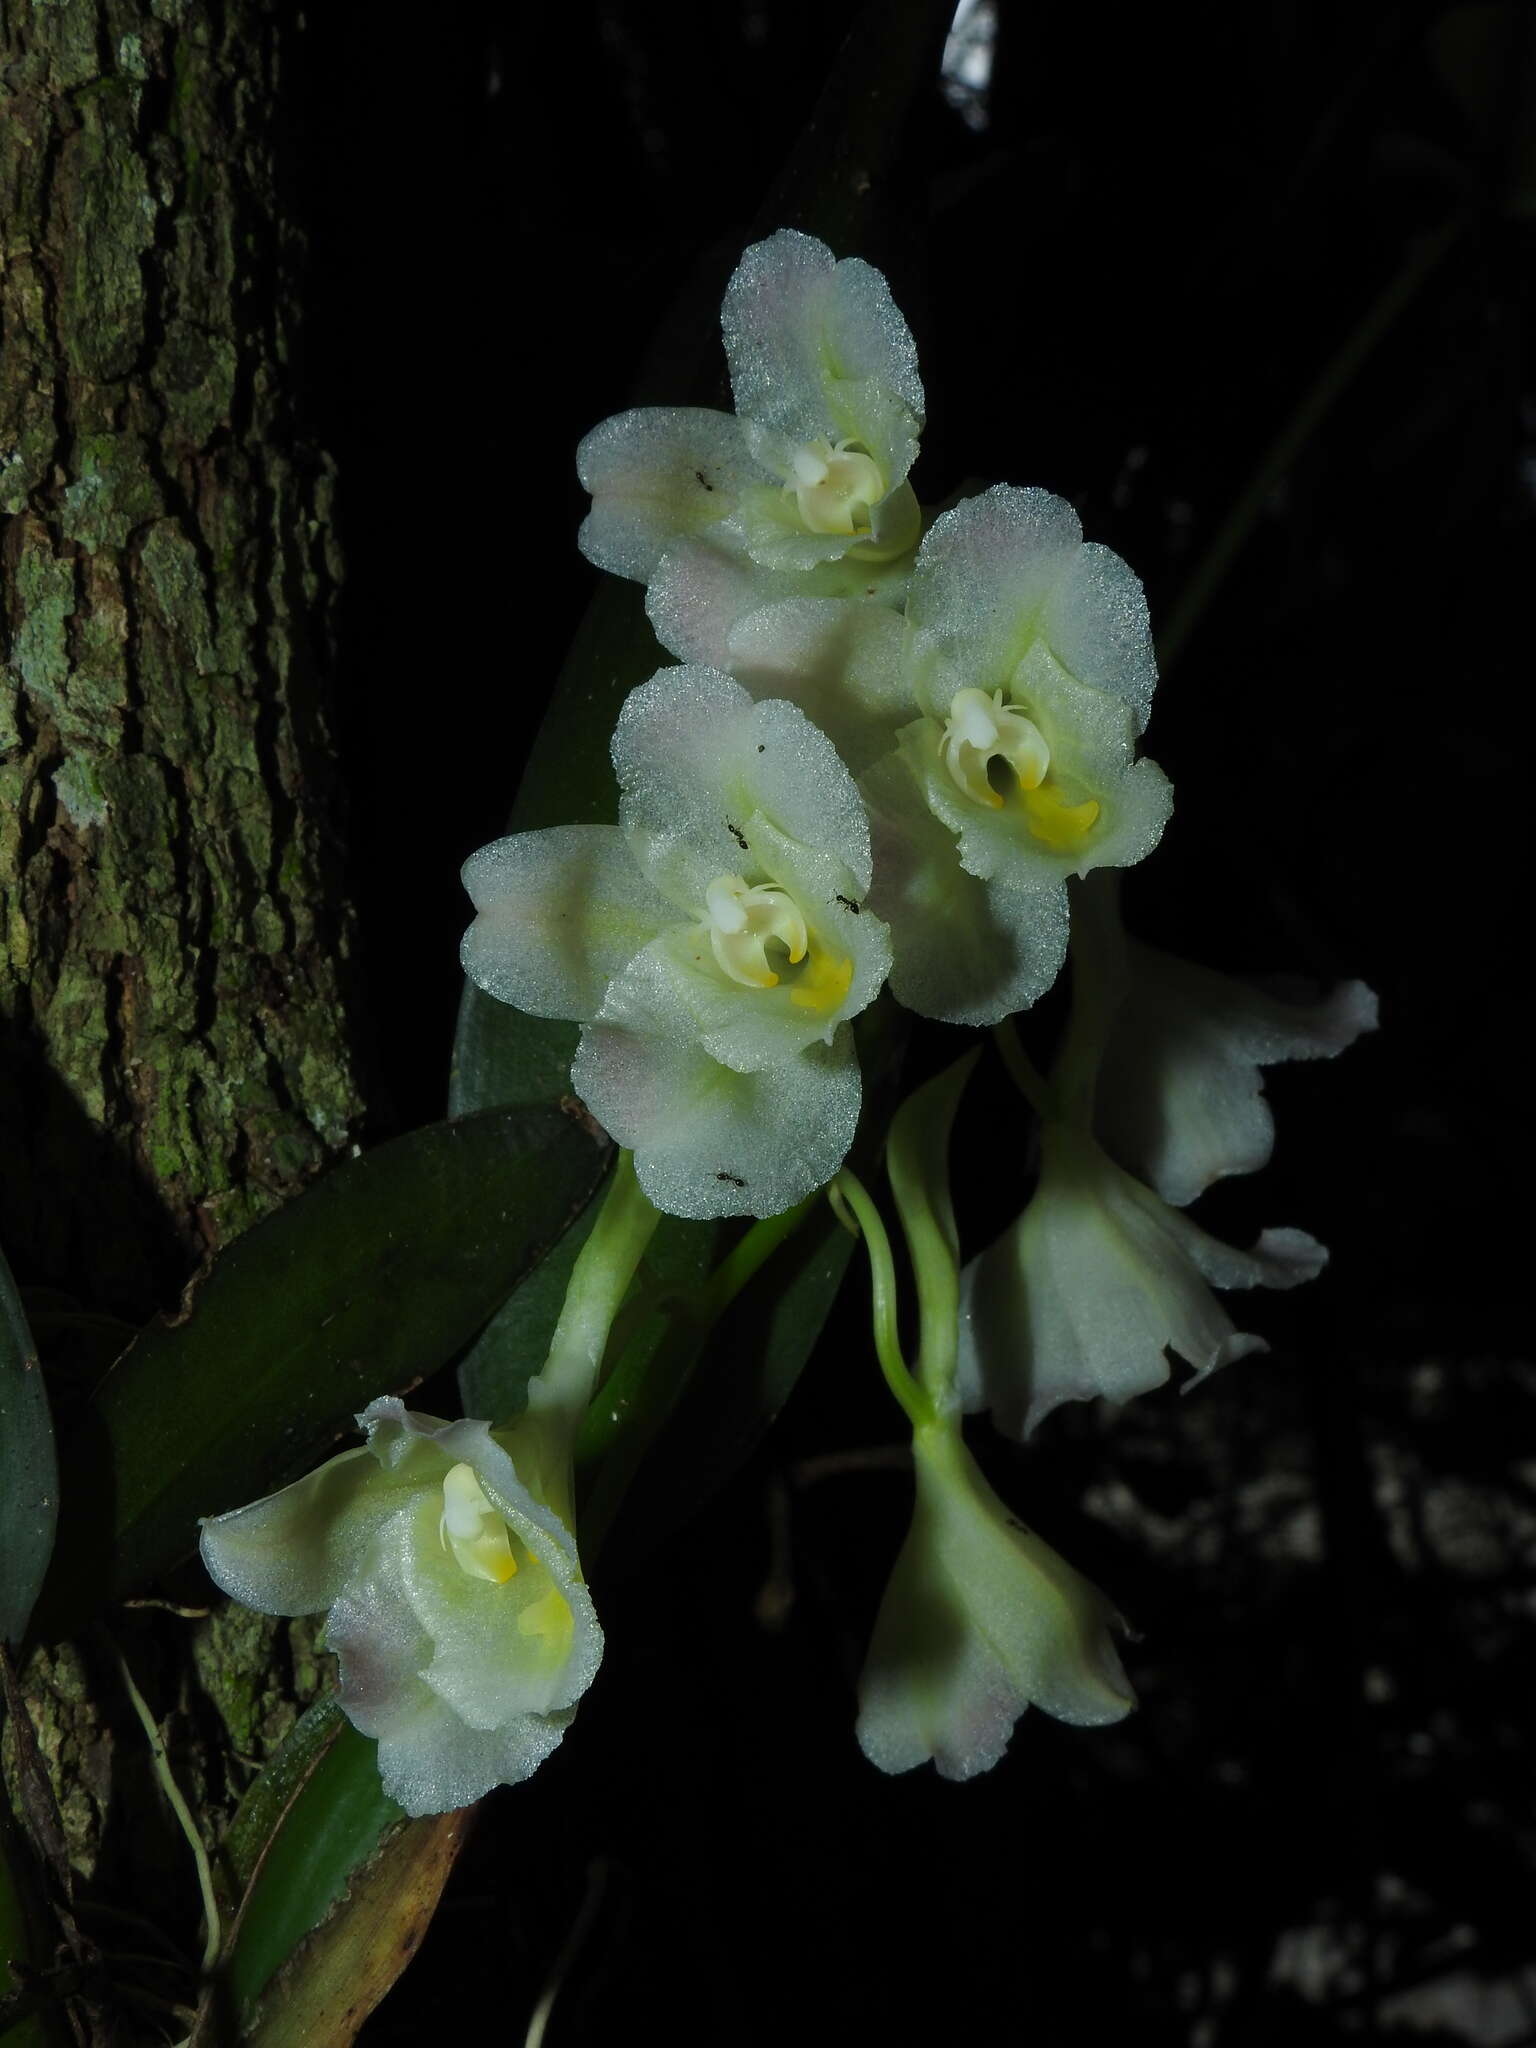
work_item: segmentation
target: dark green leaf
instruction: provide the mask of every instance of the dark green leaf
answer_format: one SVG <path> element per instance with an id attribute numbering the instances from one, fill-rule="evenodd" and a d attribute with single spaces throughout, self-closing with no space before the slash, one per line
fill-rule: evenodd
<path id="1" fill-rule="evenodd" d="M 179 1317 L 150 1326 L 104 1379 L 64 1467 L 71 1505 L 45 1595 L 53 1619 L 74 1614 L 89 1598 L 130 1591 L 192 1549 L 199 1517 L 242 1505 L 308 1470 L 371 1397 L 408 1387 L 447 1363 L 584 1203 L 601 1171 L 604 1153 L 589 1127 L 550 1106 L 490 1112 L 421 1130 L 339 1168 L 228 1249 L 193 1289 Z"/>
<path id="2" fill-rule="evenodd" d="M 57 1513 L 58 1485 L 52 1425 L 35 1346 L 7 1264 L 0 1255 L 0 1639 L 17 1642 L 26 1628 L 53 1549 Z"/>
<path id="3" fill-rule="evenodd" d="M 411 1959 L 425 1933 L 474 1818 L 473 1808 L 425 1816 L 387 1834 L 373 1854 L 350 1874 L 346 1893 L 269 1981 L 244 2037 L 254 2048 L 347 2048 Z"/>
<path id="4" fill-rule="evenodd" d="M 517 1287 L 468 1352 L 458 1371 L 464 1413 L 502 1421 L 522 1410 L 528 1382 L 543 1366 L 574 1263 L 595 1222 L 599 1204 L 595 1198 L 557 1245 Z M 633 1360 L 637 1347 L 654 1349 L 664 1327 L 661 1316 L 646 1316 L 648 1303 L 662 1308 L 670 1297 L 696 1288 L 706 1277 L 723 1245 L 740 1226 L 693 1223 L 664 1215 L 653 1235 L 615 1329 L 615 1348 Z"/>
<path id="5" fill-rule="evenodd" d="M 214 2041 L 230 2036 L 232 2020 L 242 2029 L 254 2001 L 302 1940 L 321 1924 L 355 1872 L 374 1854 L 387 1830 L 403 1822 L 402 1810 L 382 1792 L 375 1742 L 357 1733 L 330 1699 L 310 1708 L 247 1796 L 235 1824 L 233 1847 L 242 1872 L 250 1868 L 249 1885 L 228 1943 L 217 1987 L 197 2039 Z"/>

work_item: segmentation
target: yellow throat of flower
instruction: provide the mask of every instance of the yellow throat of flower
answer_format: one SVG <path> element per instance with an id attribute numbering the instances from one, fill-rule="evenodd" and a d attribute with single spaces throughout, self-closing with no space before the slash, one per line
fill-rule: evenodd
<path id="1" fill-rule="evenodd" d="M 722 972 L 741 987 L 764 990 L 778 987 L 783 977 L 769 961 L 768 946 L 775 942 L 783 949 L 781 959 L 789 968 L 801 970 L 789 977 L 788 996 L 796 1006 L 827 1015 L 842 1004 L 851 985 L 853 962 L 827 946 L 812 930 L 790 892 L 777 883 L 749 884 L 737 875 L 723 875 L 710 884 L 705 898 L 705 923 L 714 960 Z"/>
<path id="2" fill-rule="evenodd" d="M 956 692 L 940 743 L 941 758 L 954 784 L 971 800 L 990 809 L 1004 809 L 1007 794 L 993 785 L 992 763 L 1001 762 L 1015 780 L 1018 800 L 1031 835 L 1054 851 L 1071 851 L 1079 847 L 1097 820 L 1101 806 L 1093 799 L 1071 804 L 1050 776 L 1051 751 L 1040 729 L 1021 711 L 1005 702 L 1001 688 L 990 694 L 975 687 Z"/>

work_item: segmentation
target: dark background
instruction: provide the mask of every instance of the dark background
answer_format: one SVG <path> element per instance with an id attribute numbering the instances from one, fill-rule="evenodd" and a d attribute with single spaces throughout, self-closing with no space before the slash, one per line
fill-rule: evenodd
<path id="1" fill-rule="evenodd" d="M 917 339 L 929 403 L 916 489 L 931 504 L 970 480 L 1049 485 L 1142 574 L 1160 632 L 1274 441 L 1354 336 L 1360 346 L 1274 476 L 1253 531 L 1165 671 L 1146 744 L 1179 790 L 1167 840 L 1125 892 L 1138 931 L 1225 969 L 1366 978 L 1381 994 L 1383 1031 L 1337 1064 L 1279 1070 L 1275 1164 L 1201 1207 L 1216 1230 L 1303 1224 L 1334 1248 L 1331 1271 L 1301 1294 L 1257 1299 L 1243 1320 L 1275 1344 L 1182 1402 L 1171 1389 L 1117 1416 L 1061 1412 L 1027 1451 L 986 1451 L 999 1490 L 1109 1589 L 1142 1634 L 1126 1651 L 1142 1710 L 1116 1730 L 1082 1734 L 1027 1715 L 1003 1764 L 973 1785 L 881 1778 L 853 1745 L 853 1679 L 910 1496 L 899 1469 L 820 1474 L 807 1460 L 898 1443 L 856 1304 L 839 1319 L 763 1454 L 670 1550 L 603 1589 L 608 1659 L 569 1739 L 531 1785 L 490 1799 L 425 1950 L 363 2038 L 413 2042 L 489 2002 L 499 2038 L 517 2040 L 575 1922 L 591 1908 L 549 2027 L 551 2043 L 619 2039 L 641 2020 L 678 2042 L 859 2035 L 1051 2044 L 1097 2037 L 1186 2044 L 1536 2040 L 1529 1778 L 1533 1378 L 1512 1313 L 1524 1279 L 1525 906 L 1514 880 L 1531 810 L 1522 711 L 1529 669 L 1533 473 L 1527 309 L 1536 178 L 1531 17 L 1522 8 L 1300 5 L 1111 9 L 1002 0 L 990 93 L 969 121 L 931 85 L 912 112 L 884 218 L 859 252 L 883 264 Z M 457 990 L 461 858 L 503 829 L 522 757 L 597 575 L 577 554 L 579 434 L 630 402 L 711 402 L 720 292 L 828 72 L 851 6 L 574 0 L 551 11 L 443 0 L 407 42 L 357 4 L 312 10 L 309 75 L 293 88 L 315 213 L 309 364 L 322 438 L 339 459 L 347 572 L 339 710 L 380 1137 L 441 1115 Z M 1019 1152 L 992 1129 L 1002 1083 L 984 1068 L 959 1142 L 968 1229 L 1007 1202 Z"/>

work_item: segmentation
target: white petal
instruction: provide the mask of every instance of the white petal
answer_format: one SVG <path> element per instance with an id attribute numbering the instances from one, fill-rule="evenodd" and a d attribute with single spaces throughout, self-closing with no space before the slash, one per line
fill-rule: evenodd
<path id="1" fill-rule="evenodd" d="M 1057 658 L 1080 682 L 1119 698 L 1130 708 L 1138 733 L 1145 728 L 1157 680 L 1148 609 L 1141 581 L 1123 560 L 1102 544 L 1087 543 L 1070 556 L 1047 598 L 1041 622 L 1041 635 Z"/>
<path id="2" fill-rule="evenodd" d="M 560 1711 L 575 1705 L 596 1673 L 603 1641 L 587 1591 L 570 1554 L 539 1540 L 541 1532 L 516 1508 L 507 1514 L 517 1571 L 502 1585 L 465 1574 L 438 1536 L 443 1503 L 440 1485 L 419 1497 L 414 1517 L 399 1516 L 387 1527 L 376 1567 L 388 1575 L 431 1646 L 430 1657 L 417 1666 L 420 1676 L 468 1727 L 486 1730 L 503 1727 L 519 1716 Z M 496 1497 L 493 1503 L 505 1512 L 505 1498 Z"/>
<path id="3" fill-rule="evenodd" d="M 918 1432 L 913 1443 L 918 1493 L 913 1525 L 890 1581 L 861 1678 L 858 1740 L 879 1768 L 899 1772 L 933 1759 L 941 1776 L 962 1780 L 990 1768 L 1002 1756 L 1017 1718 L 1032 1704 L 1075 1726 L 1102 1725 L 1122 1718 L 1135 1702 L 1109 1634 L 1114 1612 L 1101 1593 L 1057 1553 L 1006 1513 L 954 1431 L 942 1427 Z"/>
<path id="4" fill-rule="evenodd" d="M 910 586 L 908 617 L 952 657 L 967 686 L 990 689 L 1006 686 L 1040 629 L 1041 613 L 1082 547 L 1082 528 L 1069 502 L 1043 490 L 997 486 L 952 508 L 937 518 L 920 547 Z M 928 706 L 933 715 L 946 716 L 950 707 L 945 703 Z"/>
<path id="5" fill-rule="evenodd" d="M 242 1604 L 267 1614 L 301 1615 L 328 1608 L 366 1553 L 378 1527 L 396 1510 L 416 1482 L 408 1476 L 387 1479 L 365 1446 L 343 1452 L 290 1486 L 246 1506 L 201 1521 L 200 1550 L 213 1583 Z"/>
<path id="6" fill-rule="evenodd" d="M 911 559 L 872 563 L 851 553 L 804 571 L 771 570 L 753 561 L 748 555 L 714 538 L 681 542 L 659 562 L 647 590 L 646 612 L 661 644 L 681 660 L 730 670 L 729 643 L 736 626 L 760 608 L 792 598 L 844 598 L 900 611 L 905 599 Z"/>
<path id="7" fill-rule="evenodd" d="M 733 514 L 742 490 L 762 475 L 745 445 L 738 422 L 728 414 L 700 408 L 649 408 L 628 411 L 605 420 L 586 435 L 577 449 L 577 471 L 595 501 L 578 534 L 578 546 L 596 566 L 644 583 L 668 547 L 682 538 L 708 531 Z"/>
<path id="8" fill-rule="evenodd" d="M 1115 699 L 1129 710 L 1133 733 L 1144 728 L 1156 679 L 1145 598 L 1139 580 L 1124 562 L 1100 544 L 1082 544 L 1080 521 L 1067 501 L 1040 490 L 999 486 L 959 504 L 935 521 L 919 551 L 911 582 L 908 615 L 919 632 L 916 645 L 942 653 L 970 686 L 989 690 L 1009 686 L 1026 654 L 1034 647 L 1048 652 L 1078 683 Z M 920 668 L 914 679 L 932 716 L 947 715 L 943 676 L 930 685 Z"/>
<path id="9" fill-rule="evenodd" d="M 1267 1232 L 1249 1254 L 1222 1245 L 1121 1170 L 1082 1134 L 1052 1124 L 1045 1129 L 1040 1186 L 1019 1220 L 962 1273 L 960 1382 L 967 1407 L 987 1406 L 1004 1432 L 1023 1436 L 1065 1400 L 1101 1397 L 1119 1403 L 1167 1382 L 1166 1348 L 1176 1351 L 1202 1377 L 1223 1364 L 1266 1347 L 1261 1339 L 1238 1332 L 1209 1286 L 1295 1285 L 1317 1274 L 1327 1254 L 1302 1232 Z"/>
<path id="10" fill-rule="evenodd" d="M 676 911 L 643 874 L 617 826 L 576 824 L 508 836 L 481 849 L 464 864 L 463 881 L 479 913 L 462 941 L 461 958 L 467 975 L 494 998 L 535 1015 L 584 1021 L 595 1014 L 614 975 L 663 928 L 676 920 Z"/>
<path id="11" fill-rule="evenodd" d="M 838 263 L 823 243 L 790 229 L 747 248 L 725 294 L 722 322 L 737 414 L 802 445 L 819 437 L 859 442 L 879 464 L 890 490 L 904 480 L 916 451 L 916 435 L 922 424 L 923 396 L 912 338 L 880 272 L 855 257 Z"/>
<path id="12" fill-rule="evenodd" d="M 1377 1024 L 1376 998 L 1360 981 L 1344 982 L 1327 999 L 1308 1003 L 1283 1001 L 1240 981 L 1134 943 L 1129 949 L 1130 989 L 1106 1050 L 1096 1087 L 1096 1127 L 1108 1150 L 1170 1202 L 1183 1207 L 1220 1177 L 1260 1169 L 1271 1155 L 1275 1127 L 1264 1096 L 1260 1067 L 1283 1060 L 1333 1056 Z"/>
<path id="13" fill-rule="evenodd" d="M 868 888 L 870 869 L 868 827 L 856 787 L 829 740 L 794 706 L 781 700 L 754 704 L 748 692 L 726 675 L 707 668 L 687 666 L 662 671 L 627 697 L 613 736 L 613 761 L 622 791 L 621 820 L 652 876 L 672 846 L 683 848 L 704 880 L 741 871 L 750 820 L 759 815 L 786 837 L 833 856 L 847 868 L 860 898 Z"/>
<path id="14" fill-rule="evenodd" d="M 801 596 L 750 613 L 731 632 L 725 666 L 757 698 L 784 698 L 796 704 L 829 737 L 854 776 L 893 747 L 898 728 L 911 721 L 918 708 L 903 680 L 901 656 L 905 630 L 903 618 L 883 605 Z"/>
<path id="15" fill-rule="evenodd" d="M 909 1010 L 947 1022 L 986 1026 L 1030 1006 L 1053 984 L 1065 955 L 1069 923 L 1065 884 L 1051 876 L 1035 886 L 981 881 L 962 869 L 955 837 L 931 814 L 904 754 L 891 754 L 866 771 L 859 782 L 868 806 L 874 851 L 874 880 L 868 904 L 890 925 L 893 950 L 891 990 Z"/>
<path id="16" fill-rule="evenodd" d="M 743 1075 L 711 1059 L 695 1041 L 685 1012 L 680 1017 L 672 989 L 661 977 L 648 1004 L 630 976 L 628 1014 L 586 1027 L 573 1070 L 573 1086 L 614 1139 L 634 1152 L 637 1177 L 648 1198 L 666 1213 L 693 1218 L 778 1214 L 826 1183 L 844 1162 L 857 1123 L 861 1094 L 858 1065 L 846 1026 L 831 1047 L 816 1044 L 778 1067 Z"/>
<path id="17" fill-rule="evenodd" d="M 432 1655 L 432 1644 L 402 1593 L 390 1563 L 381 1559 L 378 1569 L 353 1583 L 331 1611 L 325 1639 L 340 1661 L 339 1702 L 360 1732 L 378 1739 L 382 1788 L 412 1816 L 451 1810 L 471 1803 L 499 1784 L 519 1783 L 530 1775 L 558 1743 L 573 1714 L 568 1710 L 553 1715 L 515 1714 L 500 1727 L 472 1729 L 418 1674 Z"/>
<path id="18" fill-rule="evenodd" d="M 484 1731 L 469 1728 L 419 1680 L 410 1711 L 400 1711 L 379 1739 L 378 1760 L 383 1791 L 413 1817 L 452 1810 L 472 1804 L 496 1787 L 523 1783 L 556 1748 L 574 1716 L 570 1711 L 555 1715 L 519 1717 L 500 1728 Z"/>

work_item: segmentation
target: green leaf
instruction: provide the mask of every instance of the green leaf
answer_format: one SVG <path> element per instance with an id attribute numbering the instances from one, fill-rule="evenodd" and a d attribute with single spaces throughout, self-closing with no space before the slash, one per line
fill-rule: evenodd
<path id="1" fill-rule="evenodd" d="M 224 1857 L 232 1876 L 245 1882 L 244 1895 L 194 2041 L 211 2042 L 244 2036 L 252 2009 L 268 1983 L 345 1894 L 353 1874 L 373 1856 L 390 1830 L 405 1827 L 403 1811 L 381 1790 L 375 1742 L 362 1736 L 346 1721 L 332 1695 L 310 1707 L 247 1794 L 232 1826 Z"/>
<path id="2" fill-rule="evenodd" d="M 0 1255 L 0 1638 L 15 1643 L 24 1634 L 53 1550 L 59 1490 L 52 1425 L 36 1349 L 8 1267 Z"/>
<path id="3" fill-rule="evenodd" d="M 448 1362 L 588 1198 L 605 1155 L 591 1127 L 549 1106 L 484 1113 L 420 1130 L 340 1167 L 229 1248 L 193 1288 L 179 1316 L 144 1331 L 103 1380 L 65 1464 L 70 1506 L 44 1596 L 52 1621 L 75 1615 L 87 1600 L 131 1591 L 191 1551 L 199 1517 L 245 1504 L 307 1471 L 368 1399 L 413 1385 Z"/>
<path id="4" fill-rule="evenodd" d="M 387 1834 L 371 1857 L 351 1873 L 346 1894 L 271 1979 L 243 2039 L 252 2048 L 346 2048 L 412 1958 L 425 1933 L 473 1820 L 474 1809 L 462 1809 L 418 1818 Z"/>
<path id="5" fill-rule="evenodd" d="M 526 1402 L 527 1382 L 542 1369 L 575 1261 L 592 1228 L 600 1205 L 595 1198 L 553 1249 L 516 1288 L 460 1362 L 459 1383 L 464 1413 L 501 1422 L 521 1412 Z M 698 1224 L 663 1216 L 646 1251 L 615 1329 L 614 1351 L 634 1356 L 638 1347 L 654 1348 L 663 1329 L 665 1304 L 672 1296 L 692 1290 L 703 1281 L 733 1226 Z"/>

